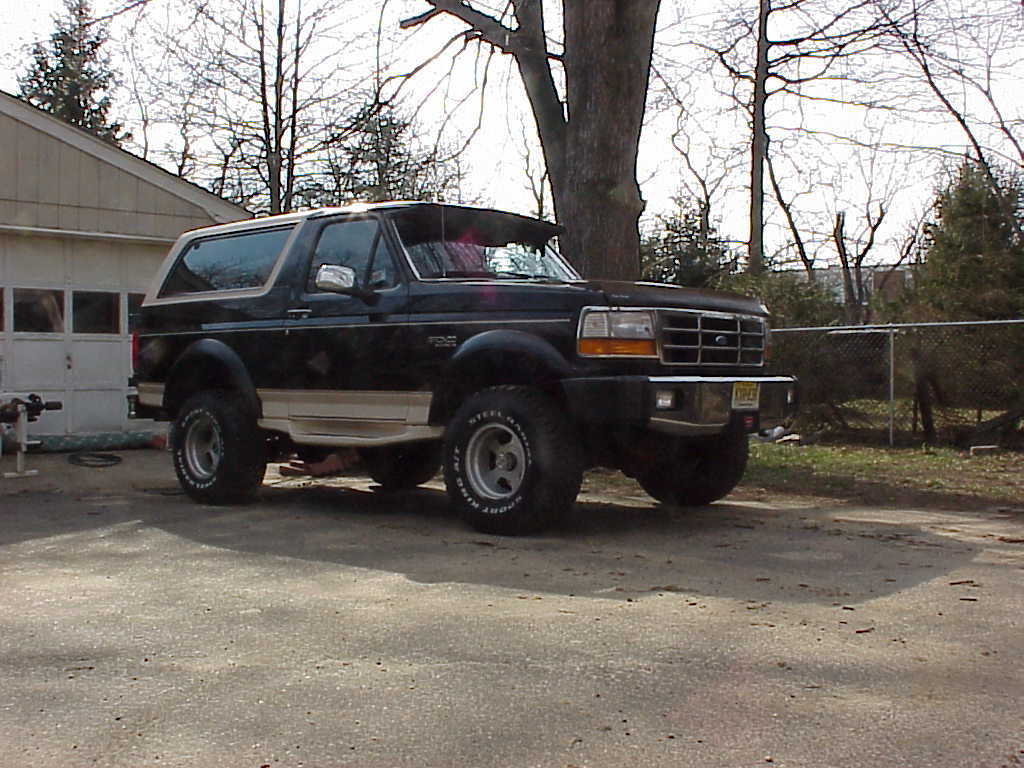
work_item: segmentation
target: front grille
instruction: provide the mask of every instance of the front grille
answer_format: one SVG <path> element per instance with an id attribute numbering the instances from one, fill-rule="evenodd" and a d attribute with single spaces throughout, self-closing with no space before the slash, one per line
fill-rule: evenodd
<path id="1" fill-rule="evenodd" d="M 762 366 L 764 362 L 765 342 L 765 320 L 755 317 L 677 310 L 659 310 L 661 362 L 671 365 L 725 366 Z"/>

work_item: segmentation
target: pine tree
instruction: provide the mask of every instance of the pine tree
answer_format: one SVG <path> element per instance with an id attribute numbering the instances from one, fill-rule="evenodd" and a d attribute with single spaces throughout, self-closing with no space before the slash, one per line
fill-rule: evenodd
<path id="1" fill-rule="evenodd" d="M 676 199 L 677 209 L 669 214 L 656 217 L 655 229 L 641 238 L 641 269 L 643 280 L 694 287 L 706 287 L 721 275 L 729 272 L 735 263 L 735 256 L 729 252 L 728 246 L 720 237 L 715 226 L 709 222 L 697 207 Z"/>
<path id="2" fill-rule="evenodd" d="M 964 163 L 950 185 L 939 193 L 935 204 L 936 220 L 928 229 L 924 263 L 917 277 L 916 299 L 935 320 L 986 320 L 1019 318 L 1024 312 L 1024 243 L 1020 242 L 1011 223 L 1007 221 L 1003 206 L 1007 201 L 1017 216 L 1021 217 L 1024 200 L 1024 183 L 1018 174 L 1001 173 L 1001 201 L 980 169 L 972 163 Z"/>
<path id="3" fill-rule="evenodd" d="M 123 133 L 123 124 L 109 121 L 108 115 L 111 105 L 109 93 L 115 78 L 109 68 L 109 60 L 100 52 L 107 39 L 104 28 L 93 20 L 88 0 L 64 0 L 67 15 L 55 19 L 56 29 L 51 35 L 48 43 L 37 43 L 32 50 L 32 60 L 27 71 L 19 80 L 20 94 L 24 99 L 69 123 L 84 129 L 117 146 L 131 136 Z"/>

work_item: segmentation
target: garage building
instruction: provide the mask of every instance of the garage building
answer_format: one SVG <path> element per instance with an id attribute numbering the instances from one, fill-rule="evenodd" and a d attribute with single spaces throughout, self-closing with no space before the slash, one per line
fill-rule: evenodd
<path id="1" fill-rule="evenodd" d="M 45 413 L 32 427 L 32 434 L 48 436 L 43 442 L 136 431 L 140 427 L 127 419 L 125 398 L 130 367 L 129 317 L 172 242 L 185 230 L 249 217 L 247 211 L 6 93 L 0 92 L 0 391 L 0 399 L 31 393 L 64 403 L 63 411 Z"/>

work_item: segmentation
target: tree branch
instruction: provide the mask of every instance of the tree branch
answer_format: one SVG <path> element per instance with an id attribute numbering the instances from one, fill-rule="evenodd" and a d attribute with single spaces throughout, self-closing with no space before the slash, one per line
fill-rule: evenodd
<path id="1" fill-rule="evenodd" d="M 444 13 L 454 16 L 469 26 L 478 37 L 505 53 L 512 54 L 516 52 L 514 43 L 515 31 L 504 25 L 499 20 L 472 7 L 462 0 L 424 0 L 434 6 L 430 11 L 400 22 L 401 29 L 409 29 L 422 24 Z"/>

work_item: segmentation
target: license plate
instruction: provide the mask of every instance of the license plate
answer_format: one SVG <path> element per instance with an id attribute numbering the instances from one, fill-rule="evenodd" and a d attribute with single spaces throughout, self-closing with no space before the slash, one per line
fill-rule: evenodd
<path id="1" fill-rule="evenodd" d="M 756 382 L 734 382 L 732 393 L 732 409 L 737 410 L 756 410 L 759 406 L 759 384 Z"/>

